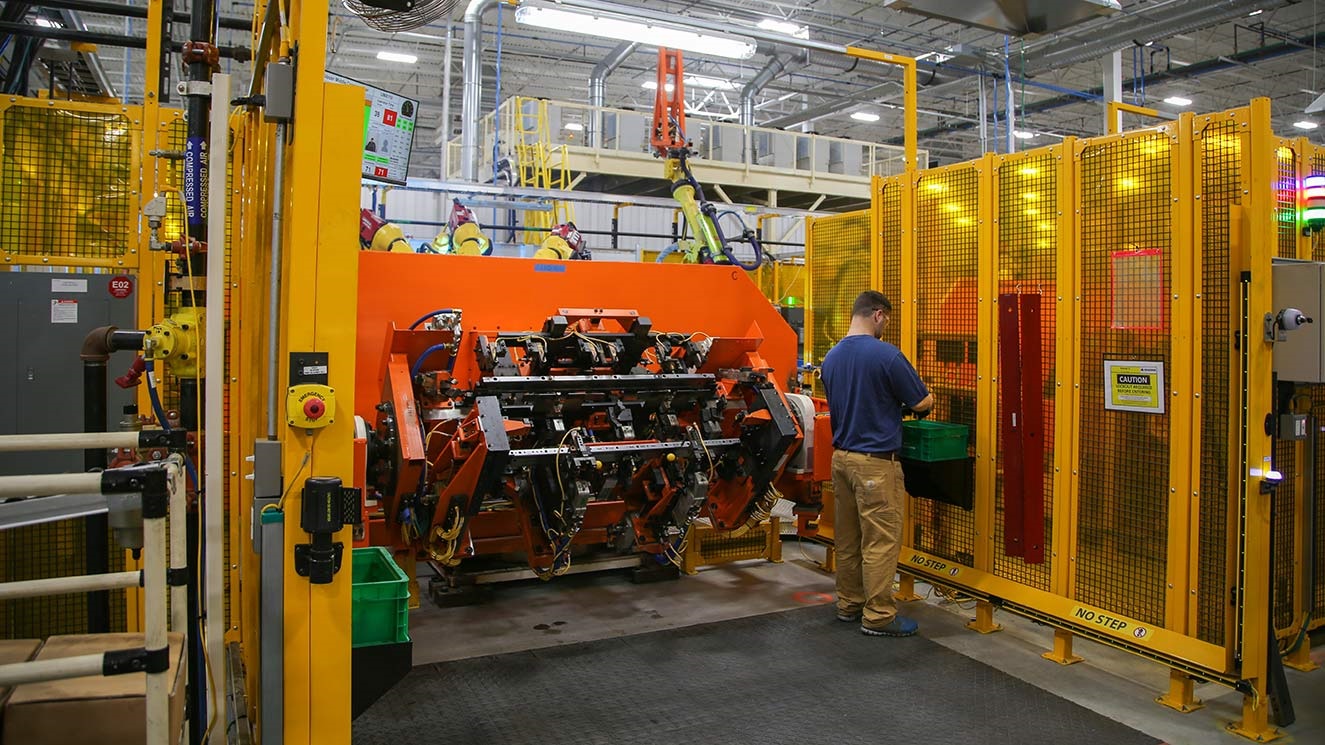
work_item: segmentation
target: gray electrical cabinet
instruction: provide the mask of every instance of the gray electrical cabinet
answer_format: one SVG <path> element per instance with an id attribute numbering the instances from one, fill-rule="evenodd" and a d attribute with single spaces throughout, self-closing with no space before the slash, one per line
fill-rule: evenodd
<path id="1" fill-rule="evenodd" d="M 124 299 L 112 297 L 109 284 L 113 275 L 14 271 L 0 273 L 0 349 L 12 350 L 0 364 L 0 435 L 83 431 L 83 368 L 79 353 L 84 336 L 95 327 L 113 325 L 128 329 L 136 328 L 135 311 L 137 287 Z M 73 452 L 0 453 L 0 475 L 83 471 L 83 453 Z M 113 354 L 107 369 L 107 429 L 115 431 L 125 406 L 136 403 L 136 390 L 122 390 L 112 382 L 128 368 L 134 358 L 131 352 Z"/>
<path id="2" fill-rule="evenodd" d="M 1273 266 L 1273 304 L 1275 313 L 1286 308 L 1296 308 L 1314 322 L 1283 334 L 1282 340 L 1275 342 L 1273 349 L 1274 370 L 1280 380 L 1309 383 L 1325 383 L 1325 263 L 1321 262 L 1275 259 Z"/>

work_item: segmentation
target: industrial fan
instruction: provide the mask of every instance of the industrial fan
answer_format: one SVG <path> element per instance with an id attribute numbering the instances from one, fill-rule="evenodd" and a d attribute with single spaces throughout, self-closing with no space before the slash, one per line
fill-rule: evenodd
<path id="1" fill-rule="evenodd" d="M 400 32 L 413 30 L 429 24 L 443 17 L 449 17 L 457 4 L 458 0 L 343 0 L 344 6 L 370 27 L 385 32 Z"/>

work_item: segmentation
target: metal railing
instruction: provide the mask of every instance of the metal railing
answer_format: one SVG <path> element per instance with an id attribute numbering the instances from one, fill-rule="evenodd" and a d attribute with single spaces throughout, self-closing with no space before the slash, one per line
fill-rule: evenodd
<path id="1" fill-rule="evenodd" d="M 864 179 L 901 173 L 905 168 L 905 148 L 842 138 L 708 120 L 695 116 L 688 119 L 688 135 L 696 152 L 695 160 L 744 166 L 750 169 L 768 169 L 811 176 L 828 174 Z M 479 134 L 479 171 L 481 180 L 501 171 L 504 159 L 514 175 L 515 144 L 519 141 L 520 121 L 541 115 L 530 103 L 544 107 L 553 149 L 564 145 L 569 155 L 608 152 L 647 157 L 652 155 L 649 132 L 652 122 L 651 113 L 558 101 L 539 101 L 508 99 L 482 119 Z M 460 179 L 459 137 L 447 142 L 451 151 L 449 179 Z M 922 164 L 928 163 L 928 152 L 921 150 L 918 161 Z"/>
<path id="2" fill-rule="evenodd" d="M 186 562 L 185 532 L 182 521 L 186 506 L 182 456 L 172 454 L 166 461 L 94 473 L 0 476 L 0 500 L 45 498 L 66 493 L 96 493 L 116 501 L 123 519 L 116 526 L 132 530 L 141 524 L 142 541 L 131 540 L 123 547 L 143 549 L 143 570 L 0 583 L 0 599 L 6 599 L 144 587 L 145 629 L 143 646 L 132 649 L 0 665 L 0 687 L 82 677 L 146 673 L 145 712 L 146 744 L 165 745 L 173 740 L 170 730 L 170 658 L 167 627 L 183 634 L 186 621 L 186 587 L 181 584 L 168 584 L 167 567 L 183 568 Z M 43 436 L 17 435 L 0 437 L 0 448 L 8 450 L 50 450 L 57 441 L 69 449 L 117 446 L 124 437 L 117 432 L 101 435 L 77 434 Z M 170 525 L 167 551 L 167 521 Z"/>

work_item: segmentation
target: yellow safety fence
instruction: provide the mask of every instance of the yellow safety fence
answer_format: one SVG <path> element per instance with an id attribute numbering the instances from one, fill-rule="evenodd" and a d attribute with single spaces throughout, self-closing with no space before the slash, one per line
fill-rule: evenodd
<path id="1" fill-rule="evenodd" d="M 1308 462 L 1302 442 L 1271 441 L 1262 423 L 1272 406 L 1271 346 L 1261 340 L 1261 316 L 1272 309 L 1270 261 L 1275 257 L 1325 260 L 1325 240 L 1302 237 L 1297 196 L 1302 177 L 1325 173 L 1325 149 L 1271 133 L 1268 101 L 1259 99 L 1246 108 L 1182 118 L 1159 126 L 976 160 L 875 180 L 872 210 L 815 220 L 808 229 L 807 361 L 816 365 L 845 331 L 853 298 L 864 288 L 880 288 L 895 305 L 887 340 L 902 347 L 937 398 L 933 419 L 969 426 L 973 510 L 923 498 L 909 498 L 902 559 L 904 596 L 912 593 L 913 577 L 944 585 L 978 600 L 974 630 L 997 631 L 992 612 L 1000 606 L 1056 627 L 1051 660 L 1073 663 L 1072 637 L 1085 636 L 1164 662 L 1174 671 L 1162 702 L 1183 710 L 1195 707 L 1192 679 L 1220 681 L 1244 693 L 1243 717 L 1229 729 L 1255 739 L 1272 736 L 1265 697 L 1270 619 L 1288 665 L 1312 667 L 1300 629 L 1325 625 L 1325 532 L 1306 533 L 1304 515 L 1325 513 L 1325 438 L 1319 439 L 1311 490 L 1303 472 Z M 1039 302 L 1040 380 L 1021 382 L 1040 401 L 1043 461 L 1021 484 L 1039 482 L 1043 497 L 1043 558 L 1009 550 L 1005 538 L 1005 455 L 1000 354 L 1025 354 L 1028 338 L 999 343 L 999 304 L 1031 302 Z M 1139 364 L 1163 371 L 1146 404 L 1121 403 L 1106 371 Z M 1313 412 L 1325 417 L 1325 386 L 1300 386 Z M 1284 474 L 1283 486 L 1262 492 L 1262 476 L 1272 469 Z"/>

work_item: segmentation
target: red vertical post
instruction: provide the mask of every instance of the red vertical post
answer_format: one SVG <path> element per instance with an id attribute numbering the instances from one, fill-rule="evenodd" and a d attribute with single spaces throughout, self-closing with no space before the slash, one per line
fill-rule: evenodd
<path id="1" fill-rule="evenodd" d="M 1023 425 L 1022 404 L 1022 376 L 1019 339 L 1020 329 L 1018 294 L 999 294 L 999 389 L 1001 398 L 1000 415 L 1000 434 L 1003 450 L 1003 493 L 1004 553 L 1009 556 L 1024 556 L 1024 519 L 1023 504 L 1024 474 L 1021 430 Z"/>
<path id="2" fill-rule="evenodd" d="M 1044 408 L 1043 404 L 1045 383 L 1042 349 L 1042 299 L 1039 293 L 1020 295 L 1020 352 L 1018 356 L 1021 368 L 1020 384 L 1021 422 L 1022 505 L 1024 552 L 1022 556 L 1026 563 L 1040 564 L 1044 562 Z"/>

